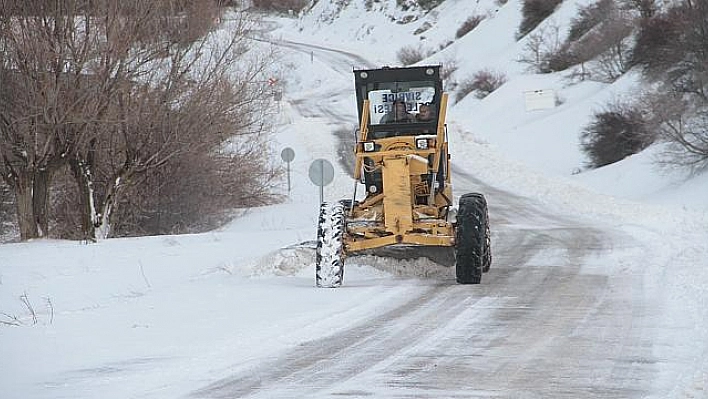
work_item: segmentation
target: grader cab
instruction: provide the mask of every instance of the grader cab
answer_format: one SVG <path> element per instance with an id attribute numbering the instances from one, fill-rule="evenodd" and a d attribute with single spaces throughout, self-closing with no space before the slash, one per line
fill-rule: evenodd
<path id="1" fill-rule="evenodd" d="M 453 212 L 453 198 L 445 118 L 448 100 L 438 66 L 354 70 L 359 123 L 355 148 L 354 193 L 352 198 L 321 205 L 318 225 L 316 263 L 316 286 L 321 287 L 337 287 L 342 284 L 345 258 L 394 246 L 412 254 L 427 250 L 448 251 L 454 261 L 457 282 L 463 284 L 479 284 L 483 272 L 488 271 L 491 263 L 490 238 L 486 198 L 480 193 L 464 194 L 459 200 L 457 212 Z M 357 189 L 361 185 L 365 191 L 357 200 Z"/>

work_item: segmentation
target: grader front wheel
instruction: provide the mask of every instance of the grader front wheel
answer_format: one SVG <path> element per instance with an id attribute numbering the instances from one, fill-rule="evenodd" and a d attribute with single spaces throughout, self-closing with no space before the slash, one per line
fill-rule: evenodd
<path id="1" fill-rule="evenodd" d="M 491 257 L 488 222 L 488 213 L 486 200 L 482 194 L 473 193 L 464 195 L 460 198 L 457 216 L 456 243 L 456 279 L 459 284 L 477 284 L 481 282 L 482 273 L 489 270 L 491 263 Z"/>
<path id="2" fill-rule="evenodd" d="M 344 217 L 344 208 L 343 204 L 338 202 L 329 204 L 325 203 L 321 205 L 318 225 L 317 238 L 316 263 L 316 286 L 324 288 L 335 288 L 341 286 L 343 281 L 344 263 L 344 257 L 343 244 L 345 224 Z"/>

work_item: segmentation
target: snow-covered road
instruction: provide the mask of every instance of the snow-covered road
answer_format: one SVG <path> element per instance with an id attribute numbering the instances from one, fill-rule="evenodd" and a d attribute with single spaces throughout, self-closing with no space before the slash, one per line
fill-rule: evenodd
<path id="1" fill-rule="evenodd" d="M 632 273 L 608 274 L 604 263 L 636 258 L 646 244 L 613 227 L 550 209 L 545 205 L 486 184 L 456 161 L 452 144 L 455 196 L 476 190 L 488 196 L 493 236 L 493 267 L 480 286 L 462 286 L 455 283 L 453 270 L 418 262 L 413 265 L 392 260 L 357 258 L 350 260 L 407 276 L 422 277 L 405 300 L 388 310 L 327 337 L 305 342 L 243 372 L 226 377 L 195 392 L 196 397 L 219 398 L 329 397 L 464 398 L 493 397 L 536 398 L 639 398 L 658 393 L 652 385 L 664 360 L 653 351 L 660 325 L 651 310 L 655 305 L 644 289 L 644 275 Z M 292 106 L 304 118 L 321 118 L 332 134 L 347 130 L 341 126 L 355 122 L 349 85 L 332 91 L 333 83 L 309 87 L 304 94 L 290 93 Z M 332 69 L 322 74 L 344 75 L 338 82 L 349 80 L 352 66 L 363 63 L 361 57 L 316 46 L 288 42 L 285 47 L 315 58 Z M 410 284 L 410 280 L 395 280 L 389 284 Z M 315 137 L 325 132 L 312 132 Z M 342 141 L 334 140 L 336 148 Z"/>
<path id="2" fill-rule="evenodd" d="M 405 302 L 362 323 L 350 325 L 342 331 L 322 339 L 306 342 L 245 372 L 218 381 L 197 392 L 196 397 L 219 398 L 247 397 L 260 398 L 287 397 L 329 398 L 334 397 L 421 398 L 537 397 L 567 398 L 590 397 L 632 398 L 647 397 L 652 391 L 651 381 L 656 380 L 658 358 L 652 354 L 654 335 L 659 327 L 645 300 L 641 275 L 610 276 L 582 271 L 584 267 L 607 257 L 609 251 L 633 251 L 632 238 L 545 212 L 517 197 L 491 195 L 494 234 L 494 267 L 479 286 L 456 286 L 453 275 L 423 278 Z"/>

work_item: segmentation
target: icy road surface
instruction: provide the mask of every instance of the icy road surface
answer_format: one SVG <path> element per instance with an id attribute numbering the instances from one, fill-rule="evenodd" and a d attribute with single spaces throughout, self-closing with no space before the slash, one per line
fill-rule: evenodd
<path id="1" fill-rule="evenodd" d="M 587 397 L 640 398 L 651 394 L 651 382 L 656 378 L 654 365 L 662 360 L 652 355 L 653 335 L 657 328 L 644 299 L 641 274 L 616 277 L 582 272 L 583 266 L 607 252 L 632 249 L 631 238 L 554 216 L 520 198 L 503 193 L 492 193 L 490 200 L 492 224 L 495 228 L 493 269 L 478 287 L 456 285 L 453 277 L 421 279 L 419 290 L 402 306 L 325 339 L 304 343 L 295 349 L 263 363 L 254 369 L 216 382 L 196 393 L 197 397 L 220 398 L 246 397 L 261 398 L 288 397 L 330 398 L 337 397 L 418 398 L 537 397 L 570 398 Z"/>

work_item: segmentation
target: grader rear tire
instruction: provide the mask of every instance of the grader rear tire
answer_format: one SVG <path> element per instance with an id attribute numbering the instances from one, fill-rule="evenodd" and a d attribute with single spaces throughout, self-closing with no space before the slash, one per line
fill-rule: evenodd
<path id="1" fill-rule="evenodd" d="M 456 259 L 456 279 L 459 284 L 480 284 L 483 271 L 489 270 L 491 259 L 487 204 L 483 194 L 473 193 L 464 195 L 460 198 L 457 216 L 456 245 L 455 251 Z"/>
<path id="2" fill-rule="evenodd" d="M 325 203 L 321 205 L 319 219 L 317 235 L 316 264 L 316 286 L 324 288 L 335 288 L 341 286 L 343 281 L 344 265 L 343 239 L 345 226 L 344 219 L 344 207 L 342 203 L 336 202 L 331 204 Z"/>

